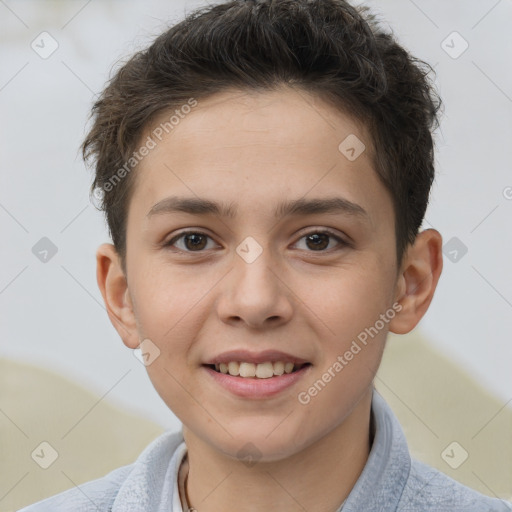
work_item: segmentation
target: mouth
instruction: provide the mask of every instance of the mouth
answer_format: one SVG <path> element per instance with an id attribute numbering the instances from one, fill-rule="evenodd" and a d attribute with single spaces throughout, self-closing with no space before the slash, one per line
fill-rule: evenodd
<path id="1" fill-rule="evenodd" d="M 227 363 L 208 364 L 202 365 L 220 374 L 223 374 L 242 379 L 267 379 L 297 372 L 306 367 L 311 366 L 310 362 L 300 363 L 295 363 L 288 361 L 271 361 L 260 363 L 255 363 L 239 361 L 231 361 Z"/>

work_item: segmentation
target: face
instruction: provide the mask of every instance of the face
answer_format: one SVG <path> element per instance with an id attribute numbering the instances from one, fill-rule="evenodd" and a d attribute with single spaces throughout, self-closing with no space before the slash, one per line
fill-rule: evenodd
<path id="1" fill-rule="evenodd" d="M 396 293 L 397 274 L 392 199 L 378 178 L 371 161 L 371 142 L 363 127 L 350 117 L 306 93 L 285 89 L 267 93 L 226 92 L 201 101 L 139 164 L 127 224 L 127 299 L 133 312 L 137 335 L 124 341 L 133 348 L 144 339 L 152 362 L 146 368 L 155 388 L 186 429 L 222 453 L 235 457 L 246 443 L 254 443 L 264 460 L 276 460 L 291 456 L 338 428 L 370 388 L 381 358 Z M 300 370 L 270 378 L 247 378 L 222 374 L 207 366 L 223 359 L 239 362 L 264 361 L 307 362 Z M 367 147 L 355 160 L 360 147 L 359 139 Z M 339 145 L 350 135 L 352 144 Z M 233 350 L 247 353 L 225 355 Z"/>

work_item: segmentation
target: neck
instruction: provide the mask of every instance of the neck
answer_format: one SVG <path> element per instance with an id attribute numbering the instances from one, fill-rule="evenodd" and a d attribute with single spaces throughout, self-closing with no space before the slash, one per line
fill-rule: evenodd
<path id="1" fill-rule="evenodd" d="M 342 423 L 306 448 L 284 459 L 267 462 L 258 461 L 255 465 L 246 466 L 240 461 L 226 455 L 205 442 L 184 426 L 183 432 L 188 454 L 184 472 L 188 471 L 187 494 L 189 506 L 201 512 L 217 512 L 221 510 L 231 510 L 235 505 L 238 512 L 277 510 L 284 512 L 303 512 L 308 509 L 317 512 L 331 512 L 339 508 L 352 489 L 363 469 L 371 449 L 370 428 L 370 417 L 372 390 L 371 387 Z"/>

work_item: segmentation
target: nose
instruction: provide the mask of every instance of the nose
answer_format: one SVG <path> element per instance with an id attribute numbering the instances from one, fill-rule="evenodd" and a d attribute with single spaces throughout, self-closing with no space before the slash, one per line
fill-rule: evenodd
<path id="1" fill-rule="evenodd" d="M 233 325 L 244 324 L 253 329 L 261 329 L 283 325 L 289 321 L 293 313 L 293 305 L 291 301 L 292 292 L 270 256 L 268 251 L 263 251 L 255 261 L 248 263 L 236 253 L 234 257 L 233 268 L 222 282 L 222 292 L 217 304 L 218 315 L 223 322 Z"/>

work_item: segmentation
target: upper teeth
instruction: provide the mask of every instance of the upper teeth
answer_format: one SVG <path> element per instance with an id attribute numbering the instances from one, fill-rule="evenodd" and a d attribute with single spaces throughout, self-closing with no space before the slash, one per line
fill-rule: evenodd
<path id="1" fill-rule="evenodd" d="M 231 361 L 233 362 L 225 363 L 215 364 L 215 369 L 220 372 L 226 374 L 228 373 L 233 376 L 266 378 L 269 378 L 275 375 L 281 375 L 284 373 L 292 373 L 295 364 L 291 362 L 284 362 L 280 361 L 272 363 L 273 362 L 266 362 L 257 364 L 245 362 L 241 362 Z"/>

